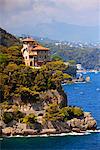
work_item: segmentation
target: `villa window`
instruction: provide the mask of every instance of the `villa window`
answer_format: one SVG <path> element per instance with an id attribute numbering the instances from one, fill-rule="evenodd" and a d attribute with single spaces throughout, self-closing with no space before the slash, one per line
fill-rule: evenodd
<path id="1" fill-rule="evenodd" d="M 47 58 L 46 54 L 45 56 L 45 60 Z"/>
<path id="2" fill-rule="evenodd" d="M 30 66 L 32 66 L 32 60 L 30 63 Z"/>
<path id="3" fill-rule="evenodd" d="M 33 58 L 33 56 L 29 56 L 29 58 Z"/>
<path id="4" fill-rule="evenodd" d="M 23 51 L 24 54 L 25 50 L 25 48 Z"/>

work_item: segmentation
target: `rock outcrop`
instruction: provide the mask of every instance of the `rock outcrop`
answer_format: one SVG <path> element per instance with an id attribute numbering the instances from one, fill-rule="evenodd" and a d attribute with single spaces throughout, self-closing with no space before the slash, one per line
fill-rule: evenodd
<path id="1" fill-rule="evenodd" d="M 40 98 L 41 96 L 41 101 L 34 103 L 28 104 L 25 106 L 21 105 L 18 109 L 26 115 L 33 113 L 37 116 L 37 121 L 35 122 L 34 123 L 32 127 L 28 125 L 25 123 L 19 122 L 15 120 L 12 121 L 7 124 L 5 124 L 2 120 L 0 123 L 0 134 L 2 134 L 4 136 L 17 135 L 21 135 L 25 136 L 30 135 L 53 134 L 64 133 L 68 133 L 73 131 L 76 132 L 84 132 L 87 130 L 95 130 L 97 126 L 96 120 L 92 117 L 91 113 L 87 112 L 82 112 L 84 113 L 80 116 L 70 118 L 66 120 L 56 119 L 52 120 L 54 119 L 49 120 L 49 118 L 44 124 L 43 121 L 44 117 L 47 109 L 49 109 L 46 107 L 50 104 L 54 104 L 56 101 L 57 106 L 59 106 L 59 110 L 62 109 L 67 106 L 67 97 L 64 93 L 63 91 L 51 90 L 47 90 L 49 91 L 43 92 L 41 93 Z M 9 110 L 8 111 L 9 113 Z"/>
<path id="2" fill-rule="evenodd" d="M 80 132 L 78 131 L 82 132 L 81 131 L 91 130 L 95 130 L 97 126 L 97 124 L 95 120 L 91 115 L 92 114 L 88 112 L 84 112 L 84 116 L 83 119 L 79 119 L 75 118 L 72 119 L 67 122 L 71 128 L 72 131 Z"/>
<path id="3" fill-rule="evenodd" d="M 85 132 L 87 130 L 95 130 L 97 126 L 97 124 L 95 120 L 91 115 L 92 114 L 88 112 L 84 112 L 84 117 L 82 119 L 74 118 L 65 122 L 59 121 L 51 121 L 45 122 L 47 123 L 43 126 L 40 125 L 42 124 L 34 125 L 37 126 L 33 129 L 27 128 L 28 127 L 24 124 L 22 124 L 20 123 L 17 128 L 11 127 L 5 127 L 5 128 L 1 130 L 2 135 L 7 136 L 14 135 L 12 136 L 17 135 L 21 135 L 25 136 L 30 135 L 34 135 L 49 134 L 47 135 L 53 134 L 68 133 L 73 131 L 74 132 L 80 133 L 81 132 Z M 40 126 L 39 128 L 37 127 Z"/>
<path id="4" fill-rule="evenodd" d="M 45 105 L 45 106 L 49 104 L 50 103 L 58 102 L 56 103 L 60 105 L 60 107 L 64 107 L 67 106 L 67 97 L 63 90 L 61 89 L 63 88 L 59 89 L 59 91 L 57 90 L 49 90 L 45 92 L 43 92 L 40 96 L 42 100 L 43 98 L 43 103 L 41 103 Z"/>

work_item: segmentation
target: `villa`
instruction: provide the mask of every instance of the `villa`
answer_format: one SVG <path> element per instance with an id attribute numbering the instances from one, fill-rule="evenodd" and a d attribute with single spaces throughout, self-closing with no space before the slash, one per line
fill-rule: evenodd
<path id="1" fill-rule="evenodd" d="M 37 42 L 31 38 L 27 38 L 22 40 L 23 44 L 23 48 L 21 50 L 24 60 L 26 66 L 30 66 L 37 67 L 42 66 L 40 65 L 44 64 L 49 61 L 49 48 L 46 48 L 42 46 Z"/>

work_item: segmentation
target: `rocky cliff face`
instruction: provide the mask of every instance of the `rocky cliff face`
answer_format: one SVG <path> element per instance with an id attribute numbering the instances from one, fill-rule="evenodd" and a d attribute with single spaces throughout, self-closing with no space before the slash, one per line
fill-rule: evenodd
<path id="1" fill-rule="evenodd" d="M 84 115 L 82 119 L 74 118 L 65 122 L 59 121 L 48 121 L 45 125 L 45 129 L 49 129 L 50 130 L 51 128 L 51 132 L 52 134 L 55 130 L 55 133 L 64 133 L 73 132 L 71 131 L 76 132 L 85 132 L 87 130 L 95 130 L 97 126 L 97 124 L 95 120 L 92 116 L 91 113 L 88 112 L 84 112 Z M 43 130 L 46 132 L 47 132 L 47 130 Z"/>
<path id="2" fill-rule="evenodd" d="M 20 122 L 14 120 L 7 124 L 5 124 L 2 120 L 0 123 L 0 134 L 8 136 L 11 135 L 25 135 L 50 134 L 64 133 L 73 132 L 84 132 L 87 130 L 95 130 L 97 126 L 97 124 L 95 120 L 89 112 L 84 112 L 82 116 L 80 117 L 75 117 L 71 119 L 65 120 L 58 119 L 52 120 L 54 119 L 47 120 L 44 124 L 43 119 L 44 117 L 47 112 L 46 111 L 47 108 L 49 104 L 53 104 L 55 103 L 59 106 L 59 110 L 65 108 L 67 105 L 67 97 L 64 93 L 63 91 L 58 92 L 57 90 L 49 90 L 45 92 L 40 93 L 41 101 L 35 103 L 24 105 L 19 106 L 19 108 L 18 109 L 26 115 L 26 116 L 32 113 L 34 113 L 37 117 L 37 121 L 33 123 L 33 127 L 28 124 Z M 11 112 L 12 111 L 11 108 L 5 111 Z M 55 111 L 57 110 L 52 110 Z"/>
<path id="3" fill-rule="evenodd" d="M 92 116 L 91 113 L 87 112 L 84 112 L 84 117 L 81 119 L 79 119 L 75 118 L 68 121 L 67 122 L 69 126 L 70 126 L 72 131 L 80 132 L 81 131 L 91 130 L 95 130 L 97 126 L 97 124 L 95 120 Z"/>
<path id="4" fill-rule="evenodd" d="M 48 90 L 44 92 L 40 92 L 39 97 L 40 100 L 32 103 L 29 103 L 26 105 L 27 104 L 23 105 L 19 105 L 22 103 L 20 98 L 14 99 L 13 102 L 15 105 L 16 103 L 20 106 L 19 110 L 20 108 L 20 111 L 25 111 L 29 112 L 31 110 L 39 112 L 37 111 L 43 111 L 47 105 L 48 106 L 50 104 L 56 103 L 61 107 L 59 108 L 66 107 L 67 105 L 67 100 L 68 102 L 67 97 L 67 96 L 62 89 L 61 87 L 60 91 L 56 90 Z"/>
<path id="5" fill-rule="evenodd" d="M 59 90 L 49 90 L 45 92 L 40 95 L 41 99 L 42 99 L 45 106 L 49 104 L 50 103 L 55 103 L 55 102 L 59 105 L 61 106 L 59 107 L 63 107 L 67 106 L 67 96 L 62 89 L 61 90 L 57 91 Z"/>
<path id="6" fill-rule="evenodd" d="M 65 122 L 59 121 L 50 121 L 46 122 L 46 124 L 41 126 L 41 124 L 40 123 L 36 123 L 35 126 L 35 128 L 33 129 L 30 128 L 24 124 L 17 123 L 17 128 L 11 127 L 6 127 L 1 130 L 0 130 L 2 135 L 23 135 L 25 136 L 30 135 L 34 135 L 49 134 L 47 135 L 54 134 L 67 133 L 71 132 L 75 132 L 79 133 L 84 132 L 87 130 L 95 130 L 97 126 L 97 124 L 95 120 L 91 115 L 91 113 L 85 112 L 84 113 L 84 117 L 83 119 L 79 119 L 75 118 Z"/>

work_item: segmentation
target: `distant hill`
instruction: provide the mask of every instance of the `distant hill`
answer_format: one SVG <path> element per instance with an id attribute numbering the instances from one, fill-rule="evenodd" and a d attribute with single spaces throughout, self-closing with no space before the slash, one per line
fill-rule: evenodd
<path id="1" fill-rule="evenodd" d="M 100 36 L 99 29 L 100 31 L 100 26 L 92 26 L 90 27 L 86 26 L 82 26 L 70 24 L 65 23 L 61 22 L 53 21 L 51 23 L 47 23 L 37 24 L 36 27 L 33 28 L 31 33 L 34 35 L 38 36 L 52 38 L 50 39 L 57 40 L 61 40 L 74 41 L 79 42 L 77 41 L 86 42 L 94 42 L 99 41 Z"/>
<path id="2" fill-rule="evenodd" d="M 64 61 L 75 60 L 77 64 L 78 63 L 81 63 L 84 68 L 89 69 L 96 69 L 100 68 L 100 48 L 98 47 L 89 47 L 89 45 L 86 47 L 75 47 L 73 46 L 71 47 L 67 44 L 64 45 L 63 43 L 57 44 L 57 46 L 55 41 L 51 41 L 51 39 L 49 43 L 49 40 L 45 42 L 45 41 L 44 39 L 42 43 L 42 40 L 41 42 L 44 46 L 49 47 L 51 51 L 51 55 L 53 56 L 54 55 L 60 56 Z"/>
<path id="3" fill-rule="evenodd" d="M 78 63 L 81 63 L 83 67 L 89 69 L 93 69 L 100 68 L 100 47 L 87 47 L 89 46 L 85 47 L 74 47 L 74 44 L 71 48 L 69 44 L 68 46 L 68 43 L 64 45 L 63 44 L 63 43 L 59 45 L 60 44 L 56 45 L 56 42 L 60 42 L 55 40 L 51 40 L 47 38 L 32 37 L 35 39 L 40 43 L 45 46 L 50 48 L 51 50 L 51 56 L 56 54 L 57 55 L 62 57 L 64 61 L 75 60 L 77 64 Z M 6 46 L 8 47 L 14 45 L 18 45 L 20 43 L 19 39 L 18 39 L 14 36 L 6 31 L 4 29 L 0 28 L 0 45 Z M 47 37 L 46 35 L 45 37 Z"/>
<path id="4" fill-rule="evenodd" d="M 19 39 L 16 38 L 16 37 L 9 33 L 5 30 L 1 28 L 0 29 L 0 45 L 8 47 L 10 46 L 19 44 Z"/>

